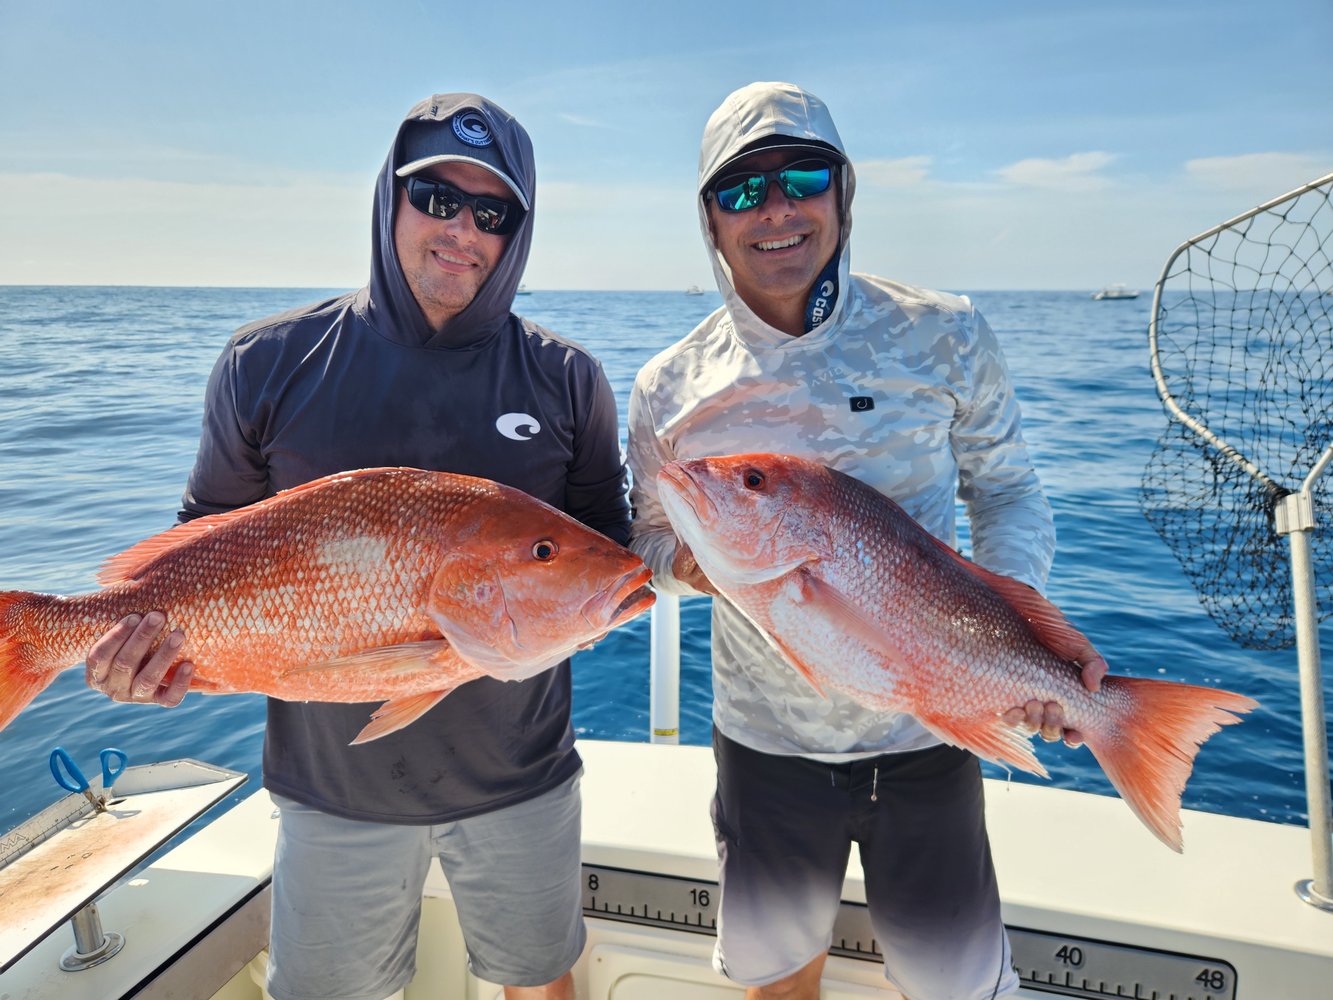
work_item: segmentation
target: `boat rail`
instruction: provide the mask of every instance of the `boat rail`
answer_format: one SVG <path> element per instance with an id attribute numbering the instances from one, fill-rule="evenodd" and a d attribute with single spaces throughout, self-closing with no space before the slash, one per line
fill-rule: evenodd
<path id="1" fill-rule="evenodd" d="M 680 632 L 679 597 L 658 592 L 651 611 L 650 632 L 650 743 L 679 744 Z"/>

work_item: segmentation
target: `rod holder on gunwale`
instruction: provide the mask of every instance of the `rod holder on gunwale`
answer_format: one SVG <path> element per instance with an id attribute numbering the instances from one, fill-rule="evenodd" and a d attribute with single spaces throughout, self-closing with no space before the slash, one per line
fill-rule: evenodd
<path id="1" fill-rule="evenodd" d="M 125 941 L 123 935 L 115 932 L 104 932 L 96 903 L 89 903 L 71 917 L 71 926 L 76 943 L 65 952 L 58 965 L 65 972 L 77 972 L 93 968 L 115 955 L 123 948 Z"/>

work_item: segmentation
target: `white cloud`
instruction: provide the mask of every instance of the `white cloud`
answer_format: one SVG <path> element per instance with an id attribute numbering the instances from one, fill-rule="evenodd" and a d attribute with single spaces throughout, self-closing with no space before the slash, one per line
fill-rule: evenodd
<path id="1" fill-rule="evenodd" d="M 855 163 L 856 177 L 858 185 L 868 184 L 876 187 L 895 188 L 915 187 L 927 181 L 932 160 L 931 156 L 912 156 L 903 158 L 861 161 Z"/>
<path id="2" fill-rule="evenodd" d="M 1315 155 L 1292 153 L 1267 152 L 1224 157 L 1200 158 L 1186 162 L 1185 171 L 1192 179 L 1215 189 L 1233 191 L 1269 191 L 1274 197 L 1333 171 L 1333 154 L 1322 157 Z"/>
<path id="3" fill-rule="evenodd" d="M 563 121 L 576 126 L 594 128 L 601 128 L 603 129 L 611 127 L 604 122 L 587 117 L 565 112 L 560 112 L 555 116 Z"/>
<path id="4" fill-rule="evenodd" d="M 1314 156 L 1272 160 L 1289 164 L 1294 176 L 1260 183 L 1254 192 L 1217 189 L 1197 177 L 1225 178 L 1218 161 L 1196 161 L 1167 178 L 1071 189 L 1071 177 L 1097 181 L 1097 162 L 1085 159 L 1065 161 L 1064 188 L 1014 183 L 951 183 L 929 176 L 940 162 L 913 157 L 859 165 L 852 267 L 927 286 L 955 289 L 1034 288 L 1095 289 L 1113 280 L 1150 288 L 1169 252 L 1181 241 L 1311 178 Z M 0 173 L 0 284 L 133 284 L 357 287 L 368 274 L 371 183 L 316 174 L 247 184 L 77 178 L 61 174 Z M 532 254 L 524 281 L 532 288 L 682 289 L 692 284 L 712 288 L 712 274 L 699 229 L 688 163 L 678 177 L 657 184 L 541 181 Z"/>
<path id="5" fill-rule="evenodd" d="M 1073 154 L 1061 159 L 1028 158 L 997 170 L 998 175 L 1006 181 L 1020 186 L 1047 190 L 1083 192 L 1104 189 L 1110 182 L 1098 173 L 1115 160 L 1115 155 L 1106 152 L 1094 151 Z"/>
<path id="6" fill-rule="evenodd" d="M 51 174 L 0 174 L 0 228 L 7 236 L 0 244 L 0 283 L 43 284 L 128 284 L 356 287 L 364 282 L 368 269 L 369 231 L 372 193 L 368 184 L 341 185 L 316 176 L 268 184 L 231 184 L 75 177 Z"/>
<path id="7" fill-rule="evenodd" d="M 1226 217 L 1226 208 L 1217 208 L 1217 198 L 1189 197 L 1179 185 L 1137 184 L 1132 187 L 1107 183 L 1102 189 L 1071 192 L 1008 184 L 990 185 L 929 183 L 911 192 L 911 196 L 870 187 L 856 198 L 852 243 L 854 268 L 920 285 L 959 291 L 1009 288 L 1094 290 L 1113 281 L 1150 289 L 1170 251 L 1187 237 Z"/>

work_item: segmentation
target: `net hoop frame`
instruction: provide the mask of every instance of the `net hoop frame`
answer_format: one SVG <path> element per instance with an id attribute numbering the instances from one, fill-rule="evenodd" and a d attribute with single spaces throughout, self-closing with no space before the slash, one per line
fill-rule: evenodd
<path id="1" fill-rule="evenodd" d="M 1317 188 L 1333 183 L 1333 173 L 1329 173 L 1207 230 L 1181 243 L 1168 258 L 1155 285 L 1149 323 L 1149 340 L 1151 369 L 1159 398 L 1172 417 L 1190 429 L 1228 458 L 1238 464 L 1253 477 L 1279 496 L 1291 492 L 1276 483 L 1267 473 L 1200 421 L 1185 411 L 1170 392 L 1160 363 L 1158 340 L 1158 324 L 1163 289 L 1178 258 L 1193 247 L 1218 234 Z M 1307 479 L 1305 489 L 1311 485 L 1311 479 Z"/>

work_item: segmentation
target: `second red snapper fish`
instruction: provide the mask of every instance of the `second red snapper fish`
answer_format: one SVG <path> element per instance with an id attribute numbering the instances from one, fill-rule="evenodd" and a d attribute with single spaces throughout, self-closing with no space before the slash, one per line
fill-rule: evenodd
<path id="1" fill-rule="evenodd" d="M 1126 803 L 1151 831 L 1172 849 L 1181 851 L 1180 798 L 1202 742 L 1258 704 L 1242 694 L 1173 682 L 1107 675 L 1096 693 L 1085 690 L 1075 656 L 1088 642 L 1055 607 L 1023 583 L 982 569 L 924 530 L 892 500 L 858 480 L 813 462 L 785 455 L 749 454 L 668 463 L 656 481 L 667 517 L 713 585 L 744 613 L 818 690 L 837 689 L 870 708 L 910 713 L 938 738 L 988 759 L 1046 777 L 1026 732 L 1003 721 L 1003 712 L 1033 699 L 1062 703 L 1068 728 L 1076 729 Z"/>
<path id="2" fill-rule="evenodd" d="M 290 701 L 384 702 L 353 743 L 374 739 L 410 724 L 462 683 L 486 675 L 505 680 L 523 679 L 555 664 L 651 606 L 650 572 L 637 556 L 594 530 L 517 489 L 472 476 L 385 467 L 331 475 L 238 510 L 191 521 L 144 541 L 108 561 L 98 578 L 104 590 L 72 597 L 0 590 L 0 730 L 62 671 L 80 662 L 94 642 L 127 613 L 159 610 L 186 635 L 176 660 L 195 664 L 190 690 L 210 694 L 255 692 Z"/>

